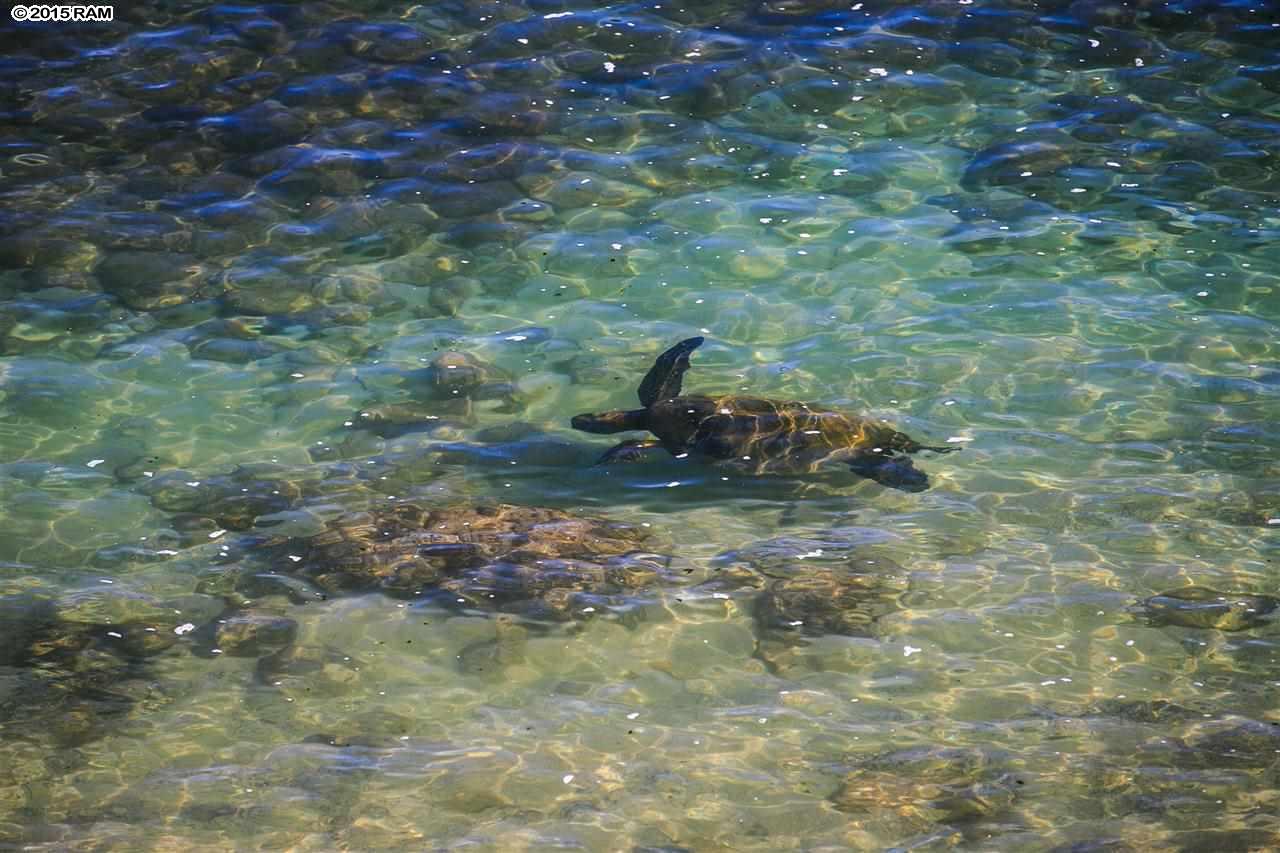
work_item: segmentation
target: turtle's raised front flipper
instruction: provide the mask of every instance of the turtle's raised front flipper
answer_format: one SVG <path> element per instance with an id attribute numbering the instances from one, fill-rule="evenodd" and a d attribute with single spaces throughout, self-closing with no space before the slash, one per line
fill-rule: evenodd
<path id="1" fill-rule="evenodd" d="M 661 446 L 661 442 L 653 440 L 632 440 L 622 442 L 604 453 L 597 461 L 595 465 L 605 465 L 622 462 L 635 462 L 642 461 L 646 451 Z"/>
<path id="2" fill-rule="evenodd" d="M 660 355 L 644 378 L 638 390 L 638 396 L 643 407 L 648 408 L 658 401 L 673 398 L 680 395 L 683 374 L 690 368 L 689 355 L 704 342 L 704 337 L 698 336 L 681 341 Z"/>
<path id="3" fill-rule="evenodd" d="M 914 467 L 910 458 L 906 456 L 892 456 L 871 452 L 855 454 L 849 463 L 851 470 L 857 474 L 889 487 L 911 492 L 918 492 L 926 490 L 930 483 L 925 473 Z"/>

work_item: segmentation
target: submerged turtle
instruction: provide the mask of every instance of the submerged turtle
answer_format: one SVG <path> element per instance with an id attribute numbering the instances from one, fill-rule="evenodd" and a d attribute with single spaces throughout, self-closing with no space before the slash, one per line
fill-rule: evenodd
<path id="1" fill-rule="evenodd" d="M 677 458 L 694 456 L 710 461 L 723 461 L 752 474 L 776 473 L 783 474 L 809 473 L 828 463 L 846 464 L 853 472 L 890 487 L 918 492 L 928 488 L 928 476 L 914 467 L 908 455 L 921 450 L 948 452 L 959 448 L 925 446 L 879 420 L 812 408 L 805 403 L 736 396 L 681 396 L 682 375 L 690 368 L 689 355 L 705 341 L 703 337 L 692 337 L 677 344 L 660 355 L 638 388 L 642 409 L 576 415 L 571 422 L 574 429 L 598 434 L 646 430 L 657 436 L 657 440 L 626 440 L 605 453 L 599 463 L 639 460 L 647 449 L 661 447 Z"/>

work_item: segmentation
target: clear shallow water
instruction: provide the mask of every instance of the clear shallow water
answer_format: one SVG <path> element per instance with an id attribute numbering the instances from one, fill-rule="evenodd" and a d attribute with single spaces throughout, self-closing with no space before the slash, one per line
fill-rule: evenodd
<path id="1" fill-rule="evenodd" d="M 1276 587 L 1279 260 L 1276 255 L 1277 12 L 1264 4 L 838 4 L 800 1 L 750 4 L 478 3 L 117 7 L 113 26 L 4 30 L 0 245 L 0 552 L 5 656 L 0 657 L 0 844 L 37 849 L 277 848 L 686 849 L 1256 849 L 1277 845 L 1276 627 L 1265 612 Z M 590 465 L 609 442 L 568 429 L 571 414 L 633 405 L 635 385 L 661 348 L 704 333 L 686 389 L 799 399 L 884 417 L 921 440 L 965 439 L 963 453 L 918 460 L 933 488 L 909 495 L 835 473 L 804 481 L 748 480 L 666 459 L 605 470 Z M 436 578 L 407 525 L 363 559 L 341 543 L 379 542 L 393 505 L 435 508 L 461 526 L 494 501 L 564 513 L 434 544 L 480 565 Z M 1139 602 L 1189 585 L 1247 602 L 1232 618 Z M 627 526 L 580 534 L 579 516 Z"/>

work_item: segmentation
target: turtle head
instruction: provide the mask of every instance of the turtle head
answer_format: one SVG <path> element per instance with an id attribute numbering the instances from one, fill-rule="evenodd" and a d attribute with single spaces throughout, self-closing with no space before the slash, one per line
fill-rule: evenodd
<path id="1" fill-rule="evenodd" d="M 648 411 L 644 409 L 626 411 L 618 410 L 595 414 L 578 414 L 571 419 L 571 425 L 573 429 L 596 434 L 608 434 L 627 431 L 647 430 Z"/>

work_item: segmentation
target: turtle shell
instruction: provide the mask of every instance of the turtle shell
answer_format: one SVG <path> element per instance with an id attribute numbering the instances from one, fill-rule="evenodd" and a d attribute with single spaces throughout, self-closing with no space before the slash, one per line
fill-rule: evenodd
<path id="1" fill-rule="evenodd" d="M 686 448 L 708 458 L 727 462 L 752 473 L 811 473 L 826 463 L 843 461 L 860 452 L 892 454 L 920 449 L 916 442 L 881 421 L 838 412 L 819 410 L 797 401 L 778 401 L 751 397 L 727 396 L 723 397 L 679 397 L 657 401 L 649 410 L 649 429 L 668 446 Z"/>

